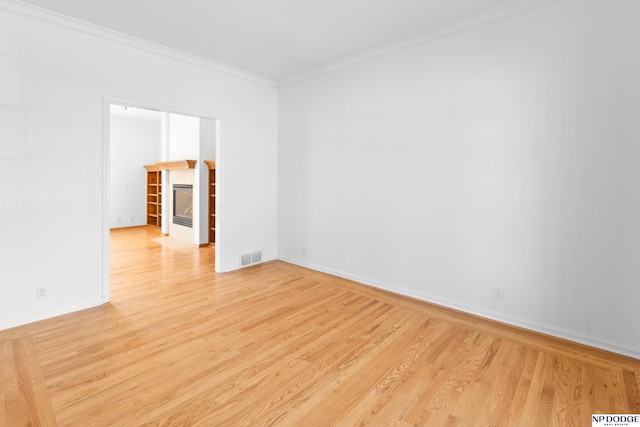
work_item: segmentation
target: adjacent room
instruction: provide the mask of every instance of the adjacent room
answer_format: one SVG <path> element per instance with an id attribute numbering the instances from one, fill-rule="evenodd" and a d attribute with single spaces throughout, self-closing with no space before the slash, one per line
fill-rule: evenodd
<path id="1" fill-rule="evenodd" d="M 427 0 L 304 0 L 297 2 L 274 0 L 163 2 L 84 0 L 0 0 L 0 425 L 78 426 L 183 425 L 489 426 L 593 425 L 596 414 L 640 414 L 640 262 L 640 79 L 640 2 L 633 0 Z"/>
<path id="2" fill-rule="evenodd" d="M 215 247 L 216 182 L 215 178 L 216 120 L 133 107 L 125 105 L 110 104 L 109 129 L 109 226 L 111 230 L 140 226 L 148 226 L 158 229 L 163 236 L 153 240 L 160 244 L 175 245 L 179 244 Z"/>

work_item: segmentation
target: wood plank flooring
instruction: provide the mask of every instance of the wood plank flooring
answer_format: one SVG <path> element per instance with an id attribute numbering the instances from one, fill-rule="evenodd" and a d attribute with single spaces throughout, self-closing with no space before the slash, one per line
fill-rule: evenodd
<path id="1" fill-rule="evenodd" d="M 272 262 L 222 275 L 213 272 L 213 248 L 170 248 L 150 240 L 159 232 L 145 227 L 112 231 L 112 303 L 103 306 L 0 332 L 0 426 L 359 426 L 591 426 L 591 413 L 640 413 L 640 361 L 543 336 L 438 307 L 281 262 Z"/>

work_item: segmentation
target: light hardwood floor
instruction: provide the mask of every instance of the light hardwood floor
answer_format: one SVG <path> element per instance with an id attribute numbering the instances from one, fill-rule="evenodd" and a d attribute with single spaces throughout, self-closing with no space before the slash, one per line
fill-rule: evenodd
<path id="1" fill-rule="evenodd" d="M 557 340 L 376 290 L 362 285 L 281 262 L 273 262 L 222 275 L 214 273 L 212 248 L 170 248 L 151 241 L 159 233 L 147 227 L 112 231 L 112 303 L 103 306 L 0 332 L 0 426 L 71 426 L 204 425 L 221 426 L 357 426 L 465 425 L 470 426 L 591 426 L 591 413 L 640 413 L 640 361 Z"/>

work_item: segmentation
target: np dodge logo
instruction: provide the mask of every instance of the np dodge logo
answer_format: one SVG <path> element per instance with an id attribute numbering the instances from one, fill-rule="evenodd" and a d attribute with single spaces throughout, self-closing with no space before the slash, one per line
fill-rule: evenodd
<path id="1" fill-rule="evenodd" d="M 598 426 L 623 427 L 640 427 L 640 415 L 638 414 L 633 415 L 629 414 L 597 414 L 592 416 L 592 427 Z"/>

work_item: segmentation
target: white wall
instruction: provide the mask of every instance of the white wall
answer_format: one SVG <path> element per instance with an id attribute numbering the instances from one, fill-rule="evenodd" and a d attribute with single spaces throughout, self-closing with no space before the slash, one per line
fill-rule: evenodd
<path id="1" fill-rule="evenodd" d="M 111 116 L 110 123 L 110 213 L 109 223 L 111 228 L 138 226 L 146 225 L 146 171 L 143 166 L 160 161 L 161 123 L 156 121 Z"/>
<path id="2" fill-rule="evenodd" d="M 168 114 L 168 122 L 169 136 L 168 140 L 169 146 L 169 156 L 167 160 L 180 160 L 191 159 L 198 160 L 200 153 L 200 118 L 176 114 Z"/>
<path id="3" fill-rule="evenodd" d="M 225 199 L 220 213 L 225 223 L 216 255 L 223 271 L 239 267 L 237 254 L 260 246 L 266 260 L 276 257 L 276 176 L 277 94 L 274 88 L 258 82 L 90 36 L 1 10 L 0 17 L 0 223 L 0 329 L 103 303 L 103 240 L 108 223 L 103 221 L 103 161 L 103 101 L 105 96 L 138 101 L 145 106 L 168 106 L 167 110 L 216 118 L 221 122 L 220 142 L 223 155 L 217 159 L 223 166 L 219 171 L 221 192 Z M 35 301 L 36 286 L 48 286 L 49 299 Z"/>
<path id="4" fill-rule="evenodd" d="M 279 98 L 278 250 L 281 258 L 452 307 L 640 357 L 640 325 L 636 303 L 640 300 L 640 95 L 639 3 L 635 0 L 561 2 L 479 26 L 280 89 Z M 504 287 L 504 302 L 493 301 L 492 286 Z"/>

